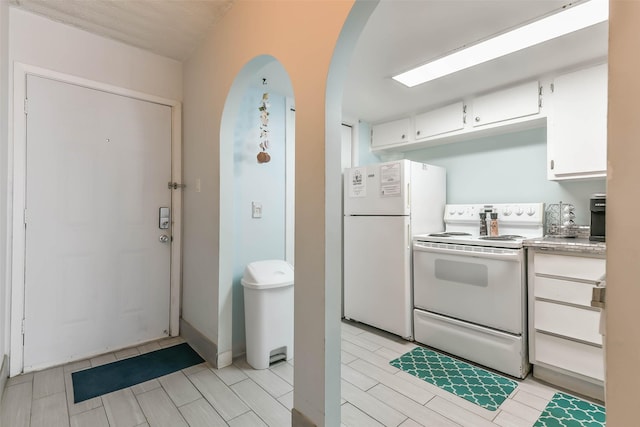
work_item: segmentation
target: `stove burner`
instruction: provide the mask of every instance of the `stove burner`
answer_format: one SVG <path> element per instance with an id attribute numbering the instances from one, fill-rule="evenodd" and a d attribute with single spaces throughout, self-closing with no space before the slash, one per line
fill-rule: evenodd
<path id="1" fill-rule="evenodd" d="M 517 235 L 501 235 L 497 236 L 482 236 L 478 238 L 482 240 L 501 241 L 513 241 L 515 240 L 524 238 L 523 236 Z"/>
<path id="2" fill-rule="evenodd" d="M 445 237 L 464 236 L 471 236 L 471 234 L 470 233 L 462 232 L 455 232 L 453 231 L 451 232 L 432 233 L 428 236 L 435 237 Z"/>

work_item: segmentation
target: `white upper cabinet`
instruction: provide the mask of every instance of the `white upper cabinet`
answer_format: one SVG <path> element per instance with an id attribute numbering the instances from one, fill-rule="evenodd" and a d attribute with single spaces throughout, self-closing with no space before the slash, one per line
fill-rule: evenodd
<path id="1" fill-rule="evenodd" d="M 552 103 L 548 117 L 547 137 L 548 157 L 548 179 L 555 180 L 602 177 L 606 177 L 607 121 L 607 63 L 555 77 L 553 84 Z"/>
<path id="2" fill-rule="evenodd" d="M 547 113 L 540 107 L 541 99 L 538 81 L 533 81 L 474 98 L 463 99 L 451 104 L 406 118 L 383 123 L 372 126 L 372 139 L 371 146 L 373 151 L 409 151 L 431 146 L 473 139 L 544 126 Z"/>
<path id="3" fill-rule="evenodd" d="M 540 90 L 538 81 L 533 81 L 475 98 L 472 103 L 473 113 L 473 118 L 472 123 L 474 127 L 478 127 L 490 124 L 533 115 L 540 113 Z"/>
<path id="4" fill-rule="evenodd" d="M 410 123 L 410 119 L 408 118 L 401 119 L 372 126 L 372 137 L 371 142 L 372 148 L 381 147 L 405 143 L 409 141 Z"/>
<path id="5" fill-rule="evenodd" d="M 459 130 L 464 129 L 464 103 L 461 101 L 421 114 L 415 116 L 415 139 L 418 140 Z"/>

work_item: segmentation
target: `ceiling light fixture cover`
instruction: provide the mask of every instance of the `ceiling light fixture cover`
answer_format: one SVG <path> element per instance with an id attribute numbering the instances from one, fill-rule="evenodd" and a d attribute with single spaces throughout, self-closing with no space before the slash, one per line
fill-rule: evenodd
<path id="1" fill-rule="evenodd" d="M 392 77 L 395 80 L 409 87 L 413 87 L 438 78 L 541 43 L 608 20 L 608 0 L 590 0 L 557 13 L 546 17 L 479 43 L 413 69 Z"/>

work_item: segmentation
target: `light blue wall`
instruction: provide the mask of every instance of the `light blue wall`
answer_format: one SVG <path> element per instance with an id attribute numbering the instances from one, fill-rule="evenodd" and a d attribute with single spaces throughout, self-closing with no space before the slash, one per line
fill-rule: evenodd
<path id="1" fill-rule="evenodd" d="M 604 179 L 559 182 L 546 180 L 546 127 L 451 144 L 447 144 L 405 153 L 405 158 L 441 166 L 447 168 L 447 203 L 515 203 L 520 202 L 571 203 L 576 206 L 576 223 L 588 225 L 590 220 L 589 207 L 589 198 L 592 193 L 605 192 L 606 184 Z M 361 147 L 361 159 L 366 158 L 365 149 Z"/>
<path id="2" fill-rule="evenodd" d="M 228 249 L 234 251 L 233 286 L 233 349 L 234 355 L 244 351 L 245 345 L 244 301 L 241 280 L 246 265 L 253 261 L 269 259 L 284 259 L 285 255 L 285 97 L 269 92 L 269 139 L 271 147 L 268 151 L 271 156 L 270 163 L 258 164 L 256 156 L 260 150 L 259 128 L 260 124 L 258 108 L 265 90 L 259 87 L 248 89 L 244 96 L 238 113 L 234 137 L 234 227 L 233 248 Z M 263 211 L 261 219 L 252 219 L 252 201 L 261 202 Z"/>
<path id="3" fill-rule="evenodd" d="M 371 140 L 371 125 L 366 122 L 359 121 L 358 126 L 359 126 L 358 131 L 358 153 L 359 161 L 358 165 L 365 165 L 377 163 L 381 161 L 380 157 L 375 154 L 371 152 L 370 146 Z"/>

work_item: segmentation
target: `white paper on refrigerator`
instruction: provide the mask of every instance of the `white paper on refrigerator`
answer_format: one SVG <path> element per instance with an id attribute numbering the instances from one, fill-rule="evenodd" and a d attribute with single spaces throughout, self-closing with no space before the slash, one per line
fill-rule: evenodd
<path id="1" fill-rule="evenodd" d="M 400 197 L 402 193 L 401 167 L 401 163 L 391 163 L 393 164 L 382 165 L 380 169 L 380 195 L 383 197 Z"/>
<path id="2" fill-rule="evenodd" d="M 348 179 L 349 179 L 349 197 L 366 197 L 366 181 L 365 177 L 366 173 L 366 168 L 350 168 Z"/>

